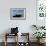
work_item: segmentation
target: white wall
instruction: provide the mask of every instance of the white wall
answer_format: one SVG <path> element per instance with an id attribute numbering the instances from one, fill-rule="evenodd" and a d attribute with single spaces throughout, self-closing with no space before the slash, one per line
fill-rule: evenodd
<path id="1" fill-rule="evenodd" d="M 17 27 L 15 26 L 19 27 L 19 31 L 22 32 L 30 32 L 30 35 L 32 35 L 32 31 L 33 32 L 31 28 L 32 23 L 33 24 L 36 24 L 36 0 L 0 0 L 0 34 L 4 33 L 6 30 L 12 27 Z M 26 20 L 10 20 L 10 8 L 26 8 Z M 8 32 L 8 31 L 7 30 L 7 32 Z"/>

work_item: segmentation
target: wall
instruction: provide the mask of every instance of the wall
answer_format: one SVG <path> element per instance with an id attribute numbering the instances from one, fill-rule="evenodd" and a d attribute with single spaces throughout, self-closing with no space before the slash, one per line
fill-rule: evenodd
<path id="1" fill-rule="evenodd" d="M 32 32 L 33 32 L 31 28 L 32 23 L 33 24 L 36 24 L 36 0 L 0 0 L 0 34 L 3 34 L 4 32 L 8 32 L 9 31 L 10 33 L 9 29 L 8 31 L 5 31 L 8 29 L 12 27 L 17 27 L 15 26 L 19 27 L 19 32 L 30 32 L 30 36 L 32 36 Z M 26 20 L 10 20 L 10 8 L 26 8 Z"/>

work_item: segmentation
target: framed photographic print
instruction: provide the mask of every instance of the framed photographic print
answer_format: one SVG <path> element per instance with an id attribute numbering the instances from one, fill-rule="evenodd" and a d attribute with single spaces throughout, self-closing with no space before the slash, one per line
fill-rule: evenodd
<path id="1" fill-rule="evenodd" d="M 36 8 L 37 12 L 36 17 L 36 24 L 39 25 L 44 25 L 42 26 L 46 25 L 45 22 L 46 24 L 46 0 L 37 0 L 36 3 Z"/>
<path id="2" fill-rule="evenodd" d="M 13 20 L 19 20 L 26 19 L 26 8 L 10 8 L 10 19 Z"/>
<path id="3" fill-rule="evenodd" d="M 39 17 L 40 18 L 46 18 L 46 0 L 37 0 L 37 14 Z"/>

